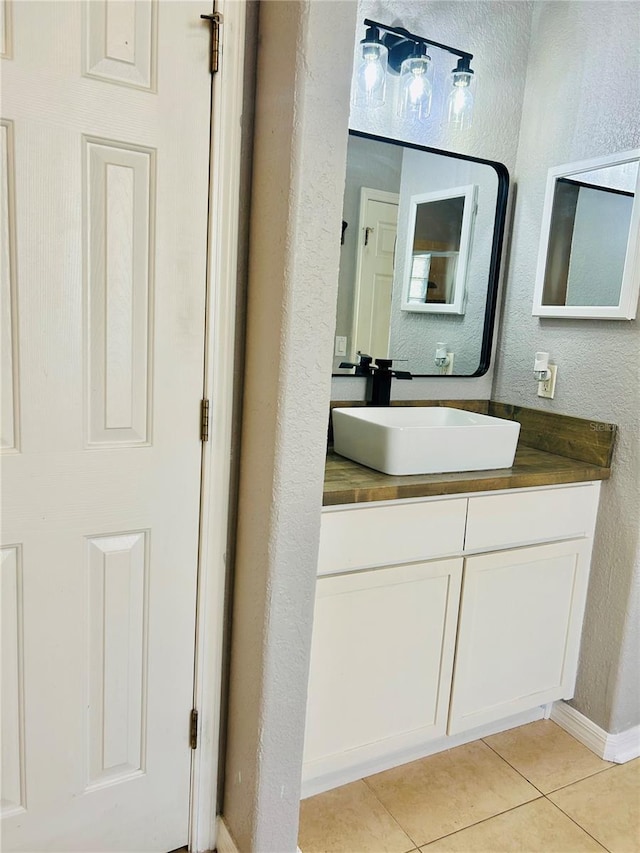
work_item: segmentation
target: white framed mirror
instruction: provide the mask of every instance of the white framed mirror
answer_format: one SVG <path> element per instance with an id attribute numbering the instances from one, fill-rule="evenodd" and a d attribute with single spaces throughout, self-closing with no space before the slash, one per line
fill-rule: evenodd
<path id="1" fill-rule="evenodd" d="M 476 186 L 471 184 L 440 191 L 411 195 L 409 202 L 408 227 L 405 234 L 403 277 L 403 294 L 401 310 L 420 313 L 465 314 L 467 272 L 476 206 L 475 200 Z"/>
<path id="2" fill-rule="evenodd" d="M 640 148 L 626 152 L 551 168 L 548 173 L 532 315 L 543 317 L 595 319 L 632 319 L 636 317 L 640 285 Z"/>

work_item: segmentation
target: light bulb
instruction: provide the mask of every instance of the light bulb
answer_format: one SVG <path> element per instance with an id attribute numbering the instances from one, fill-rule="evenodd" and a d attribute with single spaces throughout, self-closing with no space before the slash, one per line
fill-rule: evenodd
<path id="1" fill-rule="evenodd" d="M 432 97 L 431 68 L 430 58 L 426 55 L 409 57 L 401 64 L 401 74 L 398 94 L 397 111 L 399 118 L 418 121 L 426 119 L 430 115 Z"/>
<path id="2" fill-rule="evenodd" d="M 447 120 L 452 129 L 465 130 L 471 126 L 472 122 L 474 99 L 472 88 L 473 72 L 466 70 L 453 70 L 452 75 L 452 88 L 447 101 Z"/>
<path id="3" fill-rule="evenodd" d="M 380 42 L 364 40 L 361 44 L 360 58 L 356 62 L 352 91 L 352 101 L 355 106 L 374 108 L 384 105 L 385 96 L 388 49 Z"/>

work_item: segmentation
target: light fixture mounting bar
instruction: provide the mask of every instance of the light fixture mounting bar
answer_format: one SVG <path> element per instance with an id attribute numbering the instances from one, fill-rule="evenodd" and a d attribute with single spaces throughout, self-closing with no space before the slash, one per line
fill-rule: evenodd
<path id="1" fill-rule="evenodd" d="M 432 46 L 456 56 L 465 61 L 466 66 L 470 63 L 473 58 L 473 54 L 458 49 L 449 45 L 431 40 L 422 36 L 414 34 L 402 27 L 394 27 L 369 19 L 365 19 L 363 23 L 368 27 L 373 27 L 395 35 L 402 39 L 406 39 L 418 44 L 424 44 Z"/>

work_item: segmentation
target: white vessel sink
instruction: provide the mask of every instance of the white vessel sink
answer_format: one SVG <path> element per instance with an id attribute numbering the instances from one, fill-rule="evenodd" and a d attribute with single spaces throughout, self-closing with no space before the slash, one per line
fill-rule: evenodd
<path id="1" fill-rule="evenodd" d="M 395 475 L 454 472 L 507 468 L 513 464 L 520 428 L 520 423 L 446 407 L 380 407 L 354 408 L 333 408 L 334 448 L 337 453 L 359 463 L 385 473 Z"/>

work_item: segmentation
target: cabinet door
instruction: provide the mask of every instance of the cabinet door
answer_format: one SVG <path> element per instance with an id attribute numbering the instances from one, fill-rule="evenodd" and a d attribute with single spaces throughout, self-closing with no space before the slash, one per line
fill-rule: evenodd
<path id="1" fill-rule="evenodd" d="M 457 558 L 318 578 L 312 648 L 305 744 L 305 779 L 383 756 L 445 734 L 451 679 L 463 559 Z"/>
<path id="2" fill-rule="evenodd" d="M 448 734 L 454 734 L 560 698 L 570 698 L 573 694 L 588 577 L 591 539 L 581 539 L 469 557 L 465 564 L 454 678 Z"/>

